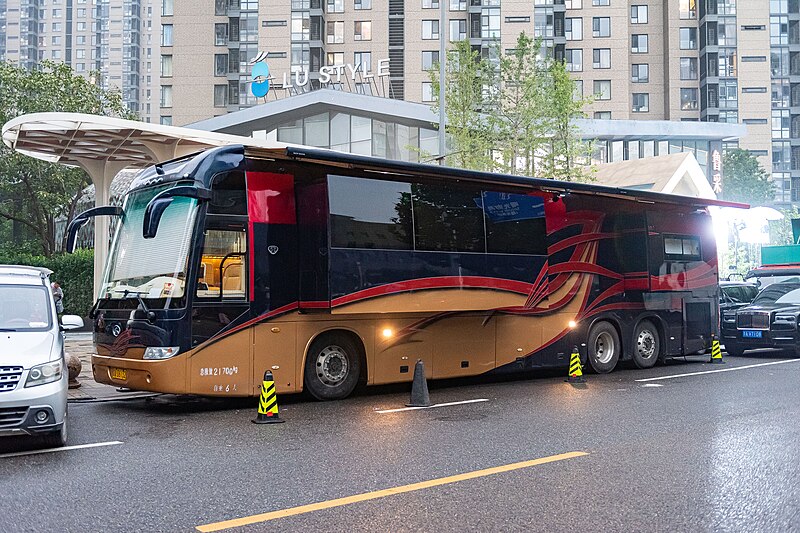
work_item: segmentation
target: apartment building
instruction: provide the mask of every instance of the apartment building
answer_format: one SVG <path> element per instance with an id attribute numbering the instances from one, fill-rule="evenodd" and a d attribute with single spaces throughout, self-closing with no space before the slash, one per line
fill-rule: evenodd
<path id="1" fill-rule="evenodd" d="M 158 122 L 159 103 L 157 99 L 158 76 L 161 0 L 0 0 L 0 60 L 13 62 L 31 69 L 43 59 L 67 63 L 77 72 L 87 75 L 94 70 L 100 74 L 95 81 L 107 89 L 114 88 L 119 89 L 128 108 L 137 113 L 142 120 Z"/>

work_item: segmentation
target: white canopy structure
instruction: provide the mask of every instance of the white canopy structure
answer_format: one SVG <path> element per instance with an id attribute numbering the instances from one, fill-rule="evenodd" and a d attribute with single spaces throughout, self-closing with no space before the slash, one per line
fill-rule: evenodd
<path id="1" fill-rule="evenodd" d="M 95 206 L 108 205 L 111 181 L 118 172 L 126 168 L 139 168 L 213 147 L 234 144 L 274 148 L 286 145 L 251 138 L 179 127 L 151 124 L 130 120 L 78 113 L 37 113 L 20 116 L 2 126 L 2 140 L 9 147 L 21 153 L 43 160 L 83 168 L 91 178 L 96 190 Z M 95 225 L 94 286 L 95 295 L 99 289 L 108 251 L 109 221 L 107 217 L 97 217 Z"/>

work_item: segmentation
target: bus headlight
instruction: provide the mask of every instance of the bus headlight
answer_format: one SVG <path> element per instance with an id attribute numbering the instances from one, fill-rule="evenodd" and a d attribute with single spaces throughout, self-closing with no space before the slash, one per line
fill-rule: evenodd
<path id="1" fill-rule="evenodd" d="M 179 350 L 179 347 L 147 347 L 144 352 L 143 359 L 148 360 L 161 360 L 170 358 L 178 354 Z"/>
<path id="2" fill-rule="evenodd" d="M 59 381 L 62 376 L 62 361 L 56 361 L 32 367 L 29 372 L 25 385 L 25 387 L 31 387 Z"/>

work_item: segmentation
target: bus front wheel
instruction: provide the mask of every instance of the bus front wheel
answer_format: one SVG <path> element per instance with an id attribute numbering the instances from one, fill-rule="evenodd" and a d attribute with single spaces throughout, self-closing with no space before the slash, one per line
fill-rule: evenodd
<path id="1" fill-rule="evenodd" d="M 334 400 L 344 398 L 351 394 L 358 382 L 361 370 L 361 361 L 360 352 L 356 344 L 347 335 L 339 334 L 324 334 L 313 342 L 306 357 L 304 376 L 305 389 L 315 398 L 319 400 Z"/>
<path id="2" fill-rule="evenodd" d="M 614 369 L 618 362 L 621 350 L 621 345 L 618 333 L 614 327 L 609 322 L 599 322 L 592 327 L 589 333 L 587 347 L 588 357 L 588 361 L 594 371 L 598 373 L 606 373 L 610 372 Z"/>

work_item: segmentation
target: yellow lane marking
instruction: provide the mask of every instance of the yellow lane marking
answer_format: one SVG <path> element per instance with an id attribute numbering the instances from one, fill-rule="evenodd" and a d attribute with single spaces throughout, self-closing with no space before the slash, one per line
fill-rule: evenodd
<path id="1" fill-rule="evenodd" d="M 376 499 L 468 480 L 574 458 L 589 455 L 587 452 L 569 452 L 561 454 L 474 471 L 465 473 L 366 493 L 305 505 L 280 510 L 246 517 L 197 526 L 197 530 L 203 532 L 213 532 L 231 528 L 265 522 L 273 520 Z"/>

